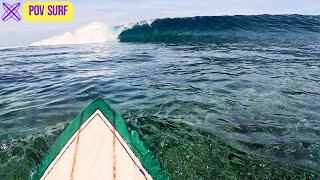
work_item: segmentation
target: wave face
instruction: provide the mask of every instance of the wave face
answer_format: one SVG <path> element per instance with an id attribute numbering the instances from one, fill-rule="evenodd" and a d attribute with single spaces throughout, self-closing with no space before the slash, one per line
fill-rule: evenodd
<path id="1" fill-rule="evenodd" d="M 59 45 L 78 44 L 85 44 L 98 43 L 102 43 L 110 41 L 116 41 L 118 34 L 118 30 L 115 29 L 106 25 L 106 24 L 99 22 L 94 22 L 87 25 L 78 28 L 73 32 L 66 32 L 63 34 L 59 35 L 46 39 L 35 42 L 31 44 L 32 46 L 53 45 Z"/>
<path id="2" fill-rule="evenodd" d="M 123 42 L 165 42 L 174 43 L 197 42 L 235 42 L 256 39 L 260 40 L 265 38 L 270 39 L 276 38 L 272 36 L 281 34 L 287 36 L 283 41 L 287 39 L 295 39 L 298 33 L 309 33 L 311 40 L 314 33 L 320 33 L 320 16 L 287 15 L 257 15 L 255 16 L 208 16 L 198 17 L 176 18 L 157 19 L 150 24 L 147 23 L 143 24 L 138 24 L 123 31 L 118 38 Z"/>

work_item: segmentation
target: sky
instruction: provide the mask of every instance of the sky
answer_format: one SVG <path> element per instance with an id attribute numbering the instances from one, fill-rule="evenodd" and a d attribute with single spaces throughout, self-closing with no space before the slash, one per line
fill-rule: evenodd
<path id="1" fill-rule="evenodd" d="M 222 0 L 158 0 L 93 0 L 75 0 L 70 2 L 73 2 L 75 9 L 74 19 L 70 22 L 65 23 L 59 22 L 51 23 L 29 22 L 23 21 L 17 22 L 10 20 L 6 22 L 0 21 L 0 47 L 24 46 L 43 39 L 67 32 L 71 32 L 78 27 L 97 21 L 102 22 L 110 26 L 126 24 L 143 20 L 168 17 L 210 16 L 225 15 L 246 15 L 269 14 L 295 14 L 316 15 L 320 14 L 320 0 Z M 0 1 L 12 4 L 19 2 L 24 3 L 26 0 L 19 1 L 13 0 Z M 4 14 L 4 10 L 1 6 L 0 15 Z"/>

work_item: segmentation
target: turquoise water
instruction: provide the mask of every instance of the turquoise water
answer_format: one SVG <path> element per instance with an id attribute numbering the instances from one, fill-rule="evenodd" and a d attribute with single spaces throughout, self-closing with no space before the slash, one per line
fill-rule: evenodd
<path id="1" fill-rule="evenodd" d="M 290 26 L 284 29 L 251 31 L 251 38 L 236 38 L 235 42 L 227 38 L 214 42 L 192 37 L 187 41 L 147 43 L 123 42 L 83 45 L 27 47 L 0 49 L 0 179 L 25 179 L 33 175 L 37 165 L 54 140 L 58 137 L 66 126 L 97 96 L 102 96 L 123 116 L 130 128 L 138 130 L 142 138 L 156 155 L 162 166 L 173 179 L 320 179 L 320 102 L 320 40 L 315 29 L 309 30 L 305 28 L 296 29 Z"/>

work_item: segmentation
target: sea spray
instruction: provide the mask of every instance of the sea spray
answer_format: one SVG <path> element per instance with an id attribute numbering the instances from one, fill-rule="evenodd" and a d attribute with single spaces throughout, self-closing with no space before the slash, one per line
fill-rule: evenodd
<path id="1" fill-rule="evenodd" d="M 93 22 L 89 24 L 78 28 L 73 32 L 66 32 L 63 34 L 57 35 L 50 38 L 49 38 L 35 42 L 31 44 L 32 46 L 53 45 L 57 45 L 78 44 L 85 44 L 98 43 L 102 43 L 110 41 L 116 41 L 119 33 L 116 29 L 109 26 L 101 22 Z"/>

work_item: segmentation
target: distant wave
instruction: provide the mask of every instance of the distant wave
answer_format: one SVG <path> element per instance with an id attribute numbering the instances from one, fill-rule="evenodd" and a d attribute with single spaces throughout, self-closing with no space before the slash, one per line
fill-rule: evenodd
<path id="1" fill-rule="evenodd" d="M 290 41 L 294 41 L 298 43 L 311 40 L 320 39 L 320 16 L 288 15 L 253 15 L 247 16 L 239 15 L 237 16 L 207 16 L 195 17 L 158 19 L 145 21 L 112 27 L 100 22 L 94 22 L 82 27 L 77 28 L 74 32 L 68 32 L 35 42 L 31 44 L 32 46 L 51 45 L 83 44 L 96 43 L 101 43 L 111 41 L 132 42 L 187 43 L 195 43 L 199 42 L 204 43 L 232 43 L 242 41 L 248 41 L 252 42 L 256 41 L 261 43 L 266 42 L 279 41 L 286 43 Z"/>
<path id="2" fill-rule="evenodd" d="M 286 35 L 287 32 L 296 33 L 307 32 L 316 33 L 320 32 L 320 16 L 287 15 L 253 15 L 251 16 L 209 16 L 197 17 L 175 18 L 157 19 L 150 23 L 139 23 L 121 32 L 118 38 L 123 42 L 171 42 L 175 43 L 184 42 L 230 42 L 255 38 L 260 39 L 269 34 L 268 38 L 274 38 L 275 33 L 282 33 Z M 291 39 L 295 39 L 293 35 Z"/>
<path id="3" fill-rule="evenodd" d="M 58 45 L 77 44 L 84 44 L 97 43 L 101 43 L 111 41 L 116 41 L 118 36 L 120 32 L 117 29 L 110 27 L 103 23 L 99 22 L 94 22 L 87 25 L 78 28 L 73 32 L 66 32 L 63 34 L 57 35 L 50 38 L 49 38 L 35 42 L 31 44 L 32 46 L 53 45 Z"/>

